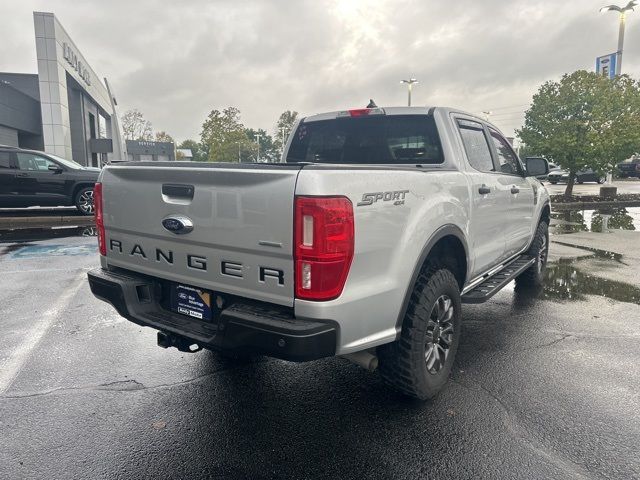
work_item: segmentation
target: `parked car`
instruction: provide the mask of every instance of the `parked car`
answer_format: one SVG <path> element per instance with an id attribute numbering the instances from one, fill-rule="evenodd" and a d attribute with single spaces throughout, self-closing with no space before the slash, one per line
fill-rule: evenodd
<path id="1" fill-rule="evenodd" d="M 640 178 L 640 155 L 635 155 L 630 158 L 618 164 L 617 167 L 619 171 L 622 178 L 632 177 L 636 177 Z"/>
<path id="2" fill-rule="evenodd" d="M 584 169 L 577 172 L 576 175 L 575 182 L 579 184 L 590 182 L 594 182 L 602 185 L 606 180 L 605 176 L 597 173 L 591 169 Z M 553 184 L 562 183 L 568 183 L 569 177 L 569 171 L 560 169 L 549 173 L 548 178 L 549 182 Z"/>
<path id="3" fill-rule="evenodd" d="M 112 304 L 120 315 L 135 323 L 158 329 L 158 346 L 192 352 L 203 348 L 221 350 L 228 355 L 259 353 L 296 362 L 340 355 L 371 370 L 378 368 L 385 381 L 407 395 L 423 399 L 433 397 L 448 381 L 462 329 L 462 303 L 483 303 L 514 279 L 520 287 L 540 287 L 544 277 L 549 241 L 550 206 L 547 191 L 536 177 L 548 173 L 547 160 L 532 157 L 524 166 L 504 136 L 484 119 L 449 108 L 400 107 L 346 110 L 305 117 L 295 125 L 281 163 L 240 164 L 184 162 L 146 162 L 105 166 L 96 187 L 96 220 L 101 267 L 88 273 L 91 290 L 97 297 Z"/>
<path id="4" fill-rule="evenodd" d="M 33 150 L 29 150 L 6 146 L 0 146 L 0 208 L 18 208 L 36 206 L 75 206 L 82 215 L 90 215 L 94 214 L 93 189 L 101 169 L 90 167 L 85 167 L 74 161 L 62 158 L 51 154 Z"/>

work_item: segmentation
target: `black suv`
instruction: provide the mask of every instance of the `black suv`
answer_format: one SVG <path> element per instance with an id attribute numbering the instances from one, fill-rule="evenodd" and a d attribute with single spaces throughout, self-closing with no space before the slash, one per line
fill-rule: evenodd
<path id="1" fill-rule="evenodd" d="M 33 206 L 75 206 L 83 215 L 90 215 L 94 213 L 93 200 L 93 187 L 99 176 L 100 168 L 84 167 L 73 161 L 64 159 L 51 154 L 36 151 L 4 146 L 0 146 L 0 208 L 26 207 Z"/>

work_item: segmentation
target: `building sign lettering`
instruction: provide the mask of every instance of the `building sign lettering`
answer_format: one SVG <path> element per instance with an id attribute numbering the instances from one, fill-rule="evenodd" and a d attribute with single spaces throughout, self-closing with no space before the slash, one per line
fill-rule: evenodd
<path id="1" fill-rule="evenodd" d="M 66 42 L 63 45 L 63 56 L 67 61 L 77 72 L 81 78 L 85 81 L 87 85 L 91 85 L 91 78 L 89 70 L 85 66 L 78 58 L 76 54 Z"/>

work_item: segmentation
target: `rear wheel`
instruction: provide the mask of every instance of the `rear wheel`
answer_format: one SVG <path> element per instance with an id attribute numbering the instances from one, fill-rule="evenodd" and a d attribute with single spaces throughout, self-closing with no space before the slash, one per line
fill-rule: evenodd
<path id="1" fill-rule="evenodd" d="M 430 267 L 421 273 L 414 287 L 403 323 L 400 338 L 394 342 L 379 347 L 379 370 L 385 382 L 406 395 L 423 400 L 434 397 L 446 383 L 452 368 L 459 341 L 460 331 L 461 305 L 459 286 L 457 280 L 449 270 Z"/>
<path id="2" fill-rule="evenodd" d="M 75 205 L 79 212 L 84 215 L 94 215 L 93 187 L 86 187 L 79 190 L 76 195 L 75 200 Z"/>
<path id="3" fill-rule="evenodd" d="M 516 278 L 516 285 L 519 287 L 539 287 L 543 284 L 548 256 L 549 241 L 548 226 L 547 222 L 541 221 L 537 228 L 534 239 L 526 253 L 528 255 L 535 258 L 535 263 Z"/>
<path id="4" fill-rule="evenodd" d="M 556 180 L 550 180 L 550 183 L 554 185 L 555 185 L 559 182 Z"/>
<path id="5" fill-rule="evenodd" d="M 604 184 L 606 180 L 606 177 L 602 176 L 598 178 L 597 181 L 598 184 Z"/>

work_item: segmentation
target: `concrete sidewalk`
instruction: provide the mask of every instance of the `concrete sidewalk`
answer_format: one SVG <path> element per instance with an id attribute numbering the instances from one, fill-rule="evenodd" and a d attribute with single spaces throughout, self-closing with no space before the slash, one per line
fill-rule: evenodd
<path id="1" fill-rule="evenodd" d="M 580 269 L 586 273 L 598 277 L 610 280 L 628 283 L 634 285 L 640 285 L 640 232 L 623 230 L 613 230 L 608 233 L 580 232 L 570 234 L 554 235 L 550 236 L 550 243 L 549 262 L 567 262 L 579 260 Z"/>

